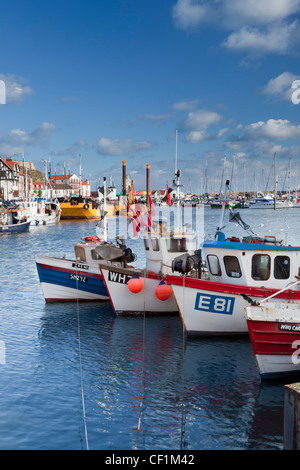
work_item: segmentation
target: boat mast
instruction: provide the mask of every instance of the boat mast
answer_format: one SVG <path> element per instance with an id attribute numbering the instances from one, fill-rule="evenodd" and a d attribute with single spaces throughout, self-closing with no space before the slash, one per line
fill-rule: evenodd
<path id="1" fill-rule="evenodd" d="M 81 195 L 81 191 L 82 193 L 81 188 L 82 184 L 81 169 L 82 171 L 81 164 L 81 155 L 79 155 L 79 159 L 80 173 L 79 189 L 79 198 Z"/>
<path id="2" fill-rule="evenodd" d="M 276 169 L 276 153 L 274 153 L 274 210 L 276 210 L 276 202 L 277 186 Z"/>
<path id="3" fill-rule="evenodd" d="M 106 213 L 107 215 L 106 208 L 106 177 L 104 177 L 103 180 L 103 187 L 104 199 L 103 203 L 104 217 L 104 230 L 103 235 L 104 241 L 107 241 L 107 222 Z"/>

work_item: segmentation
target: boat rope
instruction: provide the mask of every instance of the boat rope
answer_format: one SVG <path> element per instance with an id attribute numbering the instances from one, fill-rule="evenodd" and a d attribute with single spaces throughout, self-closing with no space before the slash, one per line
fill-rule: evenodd
<path id="1" fill-rule="evenodd" d="M 78 340 L 79 361 L 80 369 L 80 374 L 81 390 L 82 404 L 83 414 L 84 426 L 85 434 L 86 446 L 86 450 L 89 450 L 88 436 L 87 429 L 86 421 L 85 402 L 84 396 L 83 381 L 82 367 L 81 348 L 81 341 L 80 322 L 80 318 L 79 301 L 78 294 L 77 297 L 77 318 Z M 78 278 L 76 278 L 76 283 L 77 291 L 78 293 Z M 76 275 L 77 277 L 77 273 L 76 271 Z"/>
<path id="2" fill-rule="evenodd" d="M 183 308 L 182 329 L 182 407 L 181 420 L 180 441 L 180 450 L 184 449 L 183 448 L 184 426 L 185 410 L 184 401 L 184 397 L 185 375 L 184 361 L 185 355 L 185 334 L 184 313 L 185 282 L 185 276 L 183 276 Z"/>
<path id="3" fill-rule="evenodd" d="M 142 369 L 141 390 L 141 395 L 139 409 L 139 414 L 137 430 L 135 445 L 134 450 L 138 450 L 137 449 L 139 434 L 141 430 L 141 425 L 142 413 L 144 394 L 144 369 L 145 347 L 145 328 L 146 318 L 145 309 L 146 311 L 145 302 L 145 288 L 146 272 L 145 270 L 144 283 L 144 302 L 143 323 L 143 339 L 142 360 Z"/>

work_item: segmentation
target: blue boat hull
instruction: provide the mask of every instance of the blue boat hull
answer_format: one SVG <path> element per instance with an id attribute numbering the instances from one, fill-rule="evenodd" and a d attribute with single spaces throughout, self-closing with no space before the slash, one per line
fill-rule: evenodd
<path id="1" fill-rule="evenodd" d="M 44 297 L 47 303 L 53 302 L 92 301 L 105 301 L 109 300 L 109 296 L 99 269 L 99 274 L 94 272 L 77 270 L 71 267 L 75 263 L 69 260 L 61 260 L 57 259 L 59 266 L 48 265 L 43 262 L 36 262 L 39 277 Z M 65 263 L 65 267 L 61 266 Z"/>
<path id="2" fill-rule="evenodd" d="M 28 222 L 18 223 L 20 224 L 4 225 L 0 226 L 0 234 L 13 233 L 22 233 L 28 231 L 29 231 L 30 223 L 31 223 L 29 220 Z"/>

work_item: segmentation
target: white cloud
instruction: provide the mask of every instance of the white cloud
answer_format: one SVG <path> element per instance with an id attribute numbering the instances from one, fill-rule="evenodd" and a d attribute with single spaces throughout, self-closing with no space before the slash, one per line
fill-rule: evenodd
<path id="1" fill-rule="evenodd" d="M 224 118 L 221 115 L 213 111 L 208 110 L 204 109 L 199 109 L 201 110 L 192 111 L 188 113 L 187 119 L 183 120 L 180 127 L 181 127 L 180 132 L 189 132 L 185 139 L 187 143 L 197 143 L 212 139 L 214 138 L 206 132 L 209 126 L 217 124 Z"/>
<path id="2" fill-rule="evenodd" d="M 300 11 L 300 0 L 225 0 L 217 3 L 221 3 L 221 11 L 223 11 L 223 21 L 229 28 L 234 27 L 242 27 L 246 25 L 267 25 L 275 22 L 282 21 L 286 19 Z"/>
<path id="3" fill-rule="evenodd" d="M 254 54 L 279 53 L 289 53 L 294 46 L 300 42 L 300 38 L 297 29 L 298 24 L 294 16 L 300 12 L 300 0 L 201 0 L 178 0 L 173 9 L 173 17 L 176 27 L 189 31 L 198 30 L 200 26 L 209 24 L 230 32 L 229 36 L 221 44 L 229 50 Z"/>
<path id="4" fill-rule="evenodd" d="M 267 84 L 260 90 L 260 94 L 265 95 L 271 96 L 277 99 L 284 101 L 291 101 L 291 97 L 294 90 L 292 88 L 292 83 L 296 80 L 300 79 L 300 75 L 295 75 L 289 72 L 284 72 L 273 79 L 272 77 Z"/>
<path id="5" fill-rule="evenodd" d="M 20 103 L 24 97 L 33 93 L 33 89 L 27 85 L 25 79 L 21 77 L 18 77 L 12 74 L 0 74 L 0 79 L 5 83 L 6 95 L 6 103 L 15 102 Z"/>
<path id="6" fill-rule="evenodd" d="M 181 101 L 174 103 L 173 108 L 174 110 L 183 111 L 195 109 L 199 103 L 199 100 L 181 100 Z"/>
<path id="7" fill-rule="evenodd" d="M 113 140 L 109 138 L 103 138 L 98 139 L 98 145 L 97 150 L 99 154 L 105 155 L 118 156 L 127 154 L 133 152 L 150 149 L 153 145 L 153 143 L 147 142 L 136 142 L 131 139 L 123 139 L 119 140 L 117 139 Z"/>
<path id="8" fill-rule="evenodd" d="M 271 53 L 284 54 L 288 52 L 293 48 L 295 41 L 294 33 L 297 32 L 298 22 L 296 21 L 290 24 L 277 24 L 262 30 L 257 28 L 245 26 L 229 35 L 222 45 L 226 48 L 235 51 L 244 51 L 261 55 Z"/>
<path id="9" fill-rule="evenodd" d="M 192 111 L 188 114 L 188 118 L 183 122 L 183 126 L 184 130 L 190 130 L 190 131 L 207 129 L 210 125 L 217 124 L 222 118 L 222 116 L 216 112 L 204 109 L 201 109 L 196 111 Z"/>
<path id="10" fill-rule="evenodd" d="M 0 152 L 5 155 L 12 155 L 21 153 L 24 149 L 25 146 L 34 146 L 45 147 L 47 139 L 54 132 L 56 128 L 54 124 L 46 122 L 43 122 L 42 124 L 31 132 L 27 132 L 19 128 L 11 130 L 9 134 L 4 135 L 0 136 Z"/>
<path id="11" fill-rule="evenodd" d="M 201 4 L 196 0 L 178 0 L 176 4 L 173 8 L 173 18 L 175 23 L 178 28 L 183 29 L 194 29 L 198 27 L 200 23 L 204 20 L 207 12 L 206 5 Z"/>
<path id="12" fill-rule="evenodd" d="M 296 125 L 292 123 L 288 120 L 279 119 L 277 120 L 273 119 L 269 119 L 267 122 L 261 121 L 251 124 L 245 127 L 245 133 L 250 137 L 256 139 L 264 138 L 271 139 L 277 141 L 282 141 L 290 139 L 299 138 L 300 136 L 300 125 Z"/>

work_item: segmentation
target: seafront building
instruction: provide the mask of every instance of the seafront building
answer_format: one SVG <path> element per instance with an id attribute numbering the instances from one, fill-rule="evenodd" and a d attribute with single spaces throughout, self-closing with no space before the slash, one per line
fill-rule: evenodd
<path id="1" fill-rule="evenodd" d="M 39 197 L 43 198 L 54 197 L 64 198 L 79 195 L 83 197 L 90 197 L 91 193 L 90 185 L 88 180 L 83 180 L 75 174 L 61 175 L 50 175 L 47 179 L 42 173 L 38 172 L 38 179 L 34 178 L 34 174 L 37 173 L 33 163 L 31 162 L 21 162 L 8 157 L 4 158 L 0 157 L 0 200 L 10 200 L 28 197 Z"/>

